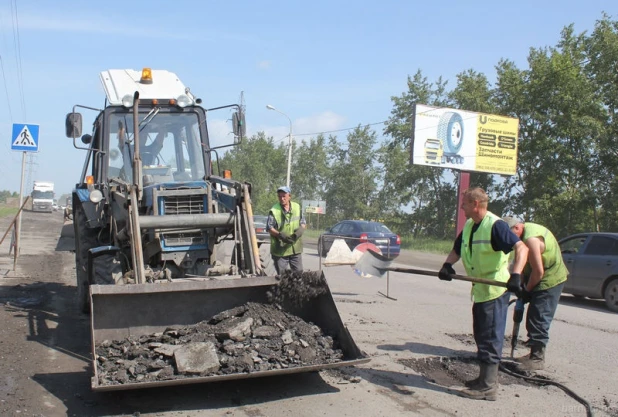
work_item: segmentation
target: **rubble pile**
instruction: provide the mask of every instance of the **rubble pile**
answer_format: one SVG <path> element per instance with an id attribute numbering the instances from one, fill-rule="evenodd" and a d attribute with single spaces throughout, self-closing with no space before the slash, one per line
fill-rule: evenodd
<path id="1" fill-rule="evenodd" d="M 222 312 L 205 321 L 192 325 L 176 328 L 169 328 L 161 333 L 129 338 L 121 341 L 104 341 L 95 347 L 99 385 L 113 385 L 138 382 L 148 382 L 179 379 L 200 376 L 210 376 L 273 370 L 293 367 L 335 363 L 343 360 L 343 352 L 336 347 L 332 337 L 325 335 L 320 328 L 280 309 L 277 305 L 250 302 Z"/>
<path id="2" fill-rule="evenodd" d="M 320 271 L 312 271 L 294 272 L 286 270 L 279 276 L 280 280 L 279 284 L 273 290 L 270 295 L 272 303 L 282 304 L 286 301 L 295 306 L 302 306 L 305 302 L 325 293 L 328 292 L 328 286 L 324 277 Z"/>

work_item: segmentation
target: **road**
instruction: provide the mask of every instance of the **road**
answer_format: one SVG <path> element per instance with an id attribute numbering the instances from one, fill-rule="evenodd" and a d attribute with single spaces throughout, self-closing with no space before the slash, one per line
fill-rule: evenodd
<path id="1" fill-rule="evenodd" d="M 14 272 L 6 240 L 0 248 L 0 416 L 159 416 L 163 417 L 232 416 L 491 416 L 586 416 L 584 407 L 556 387 L 531 384 L 502 374 L 498 402 L 478 402 L 455 396 L 452 382 L 475 367 L 468 361 L 476 352 L 471 334 L 470 285 L 464 282 L 442 282 L 435 278 L 392 272 L 387 280 L 376 278 L 359 278 L 348 265 L 323 269 L 341 316 L 359 347 L 372 359 L 362 366 L 319 372 L 221 383 L 94 394 L 90 389 L 89 318 L 75 308 L 75 274 L 73 254 L 62 250 L 66 247 L 59 238 L 63 224 L 62 213 L 42 214 L 25 212 L 23 223 L 22 250 Z M 540 376 L 566 385 L 590 403 L 596 416 L 618 416 L 618 383 L 615 353 L 618 342 L 618 316 L 608 311 L 602 301 L 577 300 L 565 295 L 560 302 L 547 353 L 547 371 L 538 372 Z M 437 270 L 444 257 L 406 251 L 398 259 L 398 263 Z M 316 251 L 308 243 L 304 256 L 305 268 L 316 270 L 320 264 Z M 0 232 L 4 232 L 10 219 L 2 218 L 0 222 Z M 521 356 L 526 351 L 521 347 L 516 353 Z"/>

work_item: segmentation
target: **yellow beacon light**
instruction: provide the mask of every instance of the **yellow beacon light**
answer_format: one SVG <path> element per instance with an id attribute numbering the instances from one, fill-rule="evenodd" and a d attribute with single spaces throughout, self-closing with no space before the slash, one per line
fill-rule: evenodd
<path id="1" fill-rule="evenodd" d="M 151 68 L 143 68 L 141 78 L 140 83 L 147 84 L 152 84 L 152 73 Z"/>

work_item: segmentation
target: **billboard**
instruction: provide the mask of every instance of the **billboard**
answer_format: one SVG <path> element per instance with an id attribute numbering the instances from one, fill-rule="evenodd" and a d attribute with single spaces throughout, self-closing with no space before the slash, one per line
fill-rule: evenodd
<path id="1" fill-rule="evenodd" d="M 438 166 L 444 168 L 450 168 L 465 171 L 474 171 L 510 175 L 515 175 L 517 166 L 517 155 L 518 119 L 509 117 L 458 110 L 454 109 L 415 104 L 414 125 L 411 152 L 411 163 L 418 165 Z"/>
<path id="2" fill-rule="evenodd" d="M 311 214 L 325 214 L 326 210 L 326 202 L 321 200 L 302 200 L 301 208 L 303 212 Z"/>

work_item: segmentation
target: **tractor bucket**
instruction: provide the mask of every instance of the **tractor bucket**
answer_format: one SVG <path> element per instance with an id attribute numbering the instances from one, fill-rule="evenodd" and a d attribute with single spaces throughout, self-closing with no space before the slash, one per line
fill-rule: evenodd
<path id="1" fill-rule="evenodd" d="M 236 374 L 186 377 L 181 379 L 130 383 L 115 385 L 100 385 L 97 370 L 96 346 L 107 340 L 122 340 L 130 336 L 142 336 L 165 331 L 168 327 L 192 325 L 208 319 L 221 312 L 250 302 L 269 303 L 269 296 L 280 281 L 274 277 L 252 277 L 215 280 L 187 280 L 153 284 L 109 285 L 91 285 L 91 322 L 94 376 L 91 382 L 93 391 L 107 391 L 137 389 L 154 387 L 191 384 L 307 372 L 366 363 L 370 360 L 357 346 L 341 319 L 329 289 L 299 305 L 284 301 L 281 305 L 284 310 L 318 326 L 336 341 L 344 356 L 339 362 Z"/>

